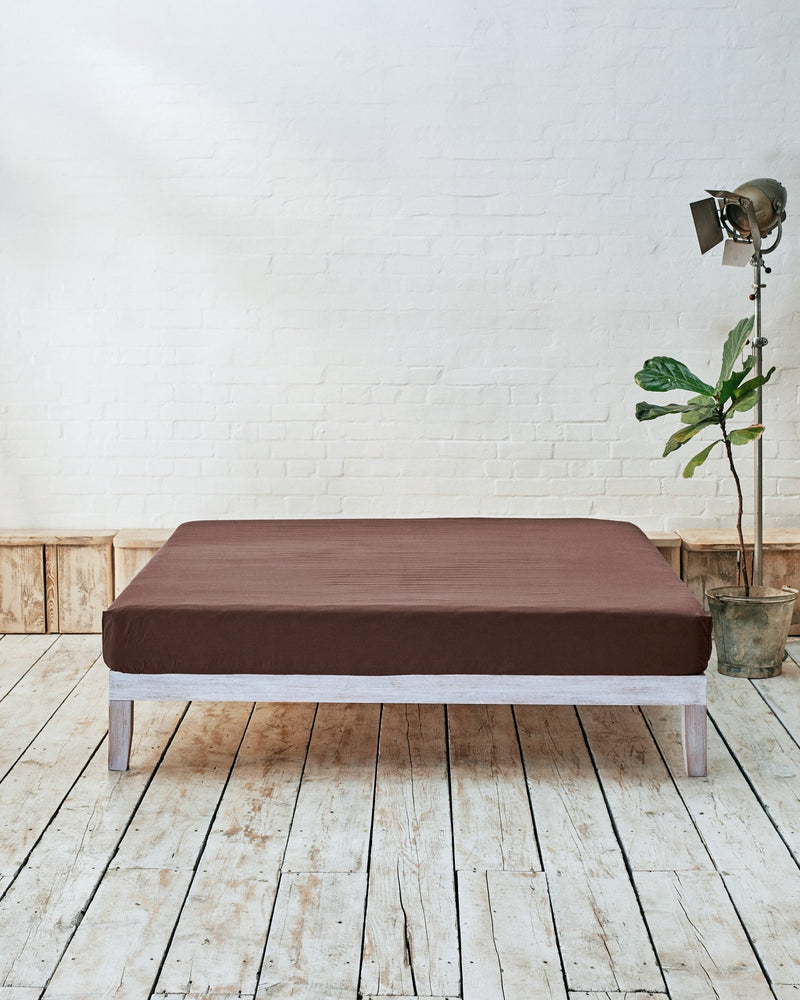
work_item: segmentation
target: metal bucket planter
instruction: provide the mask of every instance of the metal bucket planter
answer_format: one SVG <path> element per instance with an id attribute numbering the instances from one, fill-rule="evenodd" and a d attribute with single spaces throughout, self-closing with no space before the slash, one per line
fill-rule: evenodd
<path id="1" fill-rule="evenodd" d="M 798 591 L 787 586 L 781 589 L 752 586 L 748 597 L 744 596 L 744 587 L 721 587 L 708 589 L 706 593 L 713 622 L 713 630 L 718 662 L 718 671 L 724 675 L 749 678 L 766 678 L 781 674 L 787 636 Z"/>

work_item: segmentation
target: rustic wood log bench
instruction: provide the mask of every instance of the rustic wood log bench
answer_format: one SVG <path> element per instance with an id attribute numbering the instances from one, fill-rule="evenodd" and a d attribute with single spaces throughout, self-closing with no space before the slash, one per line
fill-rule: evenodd
<path id="1" fill-rule="evenodd" d="M 134 701 L 143 699 L 510 704 L 681 705 L 684 756 L 690 776 L 706 772 L 706 715 L 705 670 L 711 650 L 711 622 L 644 533 L 630 523 L 588 519 L 463 519 L 255 521 L 199 521 L 182 525 L 104 613 L 102 650 L 109 669 L 109 769 L 124 770 L 129 766 Z"/>

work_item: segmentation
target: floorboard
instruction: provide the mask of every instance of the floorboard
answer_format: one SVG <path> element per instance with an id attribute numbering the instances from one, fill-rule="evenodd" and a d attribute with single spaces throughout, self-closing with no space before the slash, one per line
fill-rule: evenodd
<path id="1" fill-rule="evenodd" d="M 170 994 L 205 993 L 210 989 L 232 995 L 255 993 L 264 946 L 263 928 L 269 925 L 314 719 L 314 705 L 259 705 L 254 713 L 199 862 L 189 895 L 182 911 L 159 978 L 158 991 Z"/>
<path id="2" fill-rule="evenodd" d="M 446 753 L 445 711 L 442 705 L 385 705 L 382 719 L 371 849 L 361 990 L 367 995 L 459 995 L 461 990 L 458 939 L 456 894 Z"/>
<path id="3" fill-rule="evenodd" d="M 614 990 L 662 990 L 663 981 L 627 870 L 624 859 L 574 708 L 519 706 L 516 712 L 528 783 L 569 988 L 580 991 L 594 986 Z"/>
<path id="4" fill-rule="evenodd" d="M 754 682 L 709 673 L 709 775 L 701 780 L 684 777 L 677 710 L 660 708 L 314 705 L 139 704 L 130 771 L 107 772 L 105 677 L 97 636 L 0 637 L 0 1000 L 413 1000 L 703 1000 L 800 1000 L 800 642 L 793 641 L 781 677 Z"/>

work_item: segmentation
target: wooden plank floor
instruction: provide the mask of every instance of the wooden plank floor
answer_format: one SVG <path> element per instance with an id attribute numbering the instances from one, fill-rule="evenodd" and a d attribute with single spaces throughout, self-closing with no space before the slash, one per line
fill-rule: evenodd
<path id="1" fill-rule="evenodd" d="M 113 774 L 106 770 L 105 675 L 98 636 L 0 636 L 0 1000 L 194 1000 L 199 997 L 322 1000 L 423 997 L 474 1000 L 712 1000 L 800 1000 L 800 641 L 793 641 L 782 676 L 761 682 L 727 679 L 710 670 L 709 778 L 688 780 L 683 774 L 677 709 L 345 705 L 138 704 L 132 770 Z"/>

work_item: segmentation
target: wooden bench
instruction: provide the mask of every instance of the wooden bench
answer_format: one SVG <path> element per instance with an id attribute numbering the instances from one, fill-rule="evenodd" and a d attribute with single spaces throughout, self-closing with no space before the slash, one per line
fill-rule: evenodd
<path id="1" fill-rule="evenodd" d="M 706 773 L 706 721 L 705 670 L 711 647 L 711 621 L 640 530 L 631 524 L 583 519 L 466 519 L 196 522 L 182 525 L 104 615 L 103 650 L 109 669 L 109 768 L 124 771 L 129 764 L 134 702 L 139 699 L 514 704 L 668 704 L 681 706 L 684 753 L 689 775 Z"/>
<path id="2" fill-rule="evenodd" d="M 114 559 L 114 597 L 118 596 L 128 584 L 144 567 L 168 539 L 172 532 L 165 529 L 125 529 L 117 532 L 113 539 Z"/>
<path id="3" fill-rule="evenodd" d="M 681 545 L 682 575 L 687 586 L 701 604 L 707 609 L 706 589 L 730 584 L 735 585 L 737 579 L 738 537 L 734 530 L 697 529 L 679 531 Z M 800 589 L 800 531 L 793 529 L 766 529 L 763 534 L 763 548 L 762 565 L 764 585 L 778 588 L 787 585 Z M 789 635 L 800 635 L 800 602 L 797 602 L 789 630 Z M 745 537 L 749 563 L 752 558 L 752 530 Z"/>
<path id="4" fill-rule="evenodd" d="M 115 531 L 100 531 L 11 529 L 0 532 L 0 632 L 31 633 L 96 633 L 101 631 L 102 613 L 113 598 L 112 544 Z"/>

